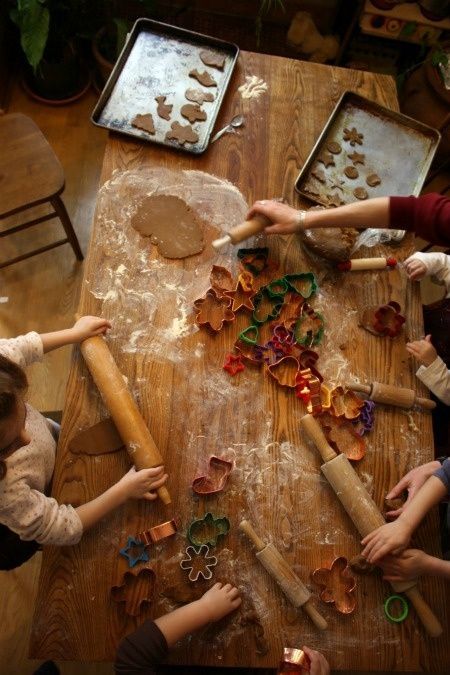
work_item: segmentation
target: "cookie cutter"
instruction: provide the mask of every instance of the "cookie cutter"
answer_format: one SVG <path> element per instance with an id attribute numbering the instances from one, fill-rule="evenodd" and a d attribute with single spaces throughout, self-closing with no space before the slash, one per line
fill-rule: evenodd
<path id="1" fill-rule="evenodd" d="M 309 404 L 309 409 L 313 415 L 319 415 L 322 411 L 321 383 L 318 377 L 312 372 L 311 368 L 306 368 L 299 371 L 296 380 L 296 396 L 305 402 Z"/>
<path id="2" fill-rule="evenodd" d="M 144 603 L 148 604 L 152 602 L 154 592 L 156 575 L 152 568 L 144 567 L 132 572 L 127 570 L 123 576 L 121 584 L 111 587 L 111 596 L 114 601 L 118 603 L 125 603 L 125 612 L 129 615 L 134 617 L 139 615 Z"/>
<path id="3" fill-rule="evenodd" d="M 400 623 L 404 621 L 407 617 L 409 613 L 409 607 L 407 602 L 402 596 L 398 595 L 392 595 L 386 599 L 383 605 L 384 611 L 387 618 L 392 622 L 396 623 Z M 400 602 L 402 609 L 399 615 L 397 616 L 392 615 L 390 611 L 390 605 L 394 602 Z"/>
<path id="4" fill-rule="evenodd" d="M 234 356 L 231 352 L 225 355 L 225 360 L 223 365 L 223 369 L 227 371 L 230 375 L 234 376 L 245 369 L 243 362 L 242 364 L 242 359 L 240 354 Z"/>
<path id="5" fill-rule="evenodd" d="M 233 286 L 233 278 L 230 272 L 226 268 L 221 266 L 213 265 L 210 275 L 210 282 L 212 289 L 214 289 L 218 297 L 222 297 L 226 291 L 232 290 Z"/>
<path id="6" fill-rule="evenodd" d="M 361 415 L 361 410 L 364 406 L 364 400 L 359 397 L 351 390 L 346 389 L 339 385 L 331 390 L 331 403 L 330 412 L 336 417 L 344 416 L 346 419 L 353 420 L 357 419 Z"/>
<path id="7" fill-rule="evenodd" d="M 182 570 L 189 571 L 189 575 L 188 577 L 191 582 L 195 582 L 201 577 L 206 580 L 211 580 L 213 572 L 211 568 L 215 567 L 218 561 L 216 556 L 209 556 L 209 547 L 206 545 L 201 545 L 198 550 L 193 546 L 188 546 L 185 551 L 186 557 L 179 563 Z"/>
<path id="8" fill-rule="evenodd" d="M 359 418 L 355 420 L 357 424 L 356 429 L 355 427 L 356 432 L 362 436 L 372 430 L 375 420 L 375 402 L 371 400 L 366 399 L 361 409 Z"/>
<path id="9" fill-rule="evenodd" d="M 257 293 L 269 284 L 275 277 L 278 270 L 278 266 L 272 261 L 268 261 L 266 266 L 258 275 L 254 277 L 252 282 L 253 290 Z"/>
<path id="10" fill-rule="evenodd" d="M 342 417 L 334 417 L 328 413 L 321 418 L 321 423 L 326 437 L 332 447 L 340 453 L 346 455 L 349 460 L 358 461 L 364 457 L 366 453 L 366 445 L 365 441 L 361 435 L 357 433 L 352 422 Z"/>
<path id="11" fill-rule="evenodd" d="M 272 320 L 278 317 L 281 311 L 283 304 L 279 297 L 271 297 L 264 286 L 255 296 L 254 301 L 255 310 L 253 312 L 253 321 L 257 324 L 262 324 L 270 320 Z M 265 307 L 268 302 L 269 308 Z"/>
<path id="12" fill-rule="evenodd" d="M 278 668 L 277 675 L 282 675 L 283 673 L 298 674 L 304 673 L 310 671 L 311 662 L 309 658 L 303 650 L 296 648 L 285 648 L 283 650 L 283 659 L 280 663 Z"/>
<path id="13" fill-rule="evenodd" d="M 299 344 L 310 347 L 320 343 L 323 337 L 324 331 L 324 320 L 322 315 L 305 302 L 302 306 L 301 316 L 297 320 L 295 324 L 294 333 L 295 339 Z"/>
<path id="14" fill-rule="evenodd" d="M 162 539 L 167 538 L 176 534 L 180 523 L 175 519 L 159 524 L 147 530 L 138 533 L 137 538 L 147 546 L 151 544 L 155 544 Z"/>
<path id="15" fill-rule="evenodd" d="M 394 301 L 390 301 L 389 303 L 376 307 L 367 308 L 363 313 L 362 322 L 363 327 L 370 332 L 376 335 L 381 336 L 395 337 L 399 334 L 406 319 L 401 313 L 401 309 L 400 304 Z"/>
<path id="16" fill-rule="evenodd" d="M 268 372 L 278 383 L 281 386 L 292 388 L 296 387 L 296 382 L 299 371 L 299 364 L 297 358 L 290 356 L 284 356 L 273 364 L 268 365 Z"/>
<path id="17" fill-rule="evenodd" d="M 195 478 L 192 484 L 192 488 L 195 493 L 204 495 L 215 494 L 223 490 L 228 480 L 230 474 L 233 468 L 233 463 L 219 457 L 213 456 L 210 457 L 208 471 L 207 475 Z"/>
<path id="18" fill-rule="evenodd" d="M 258 340 L 259 332 L 258 327 L 254 325 L 251 325 L 246 328 L 239 334 L 238 339 L 248 344 L 252 345 L 256 345 Z"/>
<path id="19" fill-rule="evenodd" d="M 146 544 L 139 540 L 131 536 L 129 536 L 127 541 L 127 545 L 119 550 L 119 553 L 128 560 L 128 564 L 130 568 L 134 567 L 138 562 L 148 562 L 149 558 L 148 554 L 145 549 Z M 138 552 L 133 554 L 133 551 L 137 551 Z"/>
<path id="20" fill-rule="evenodd" d="M 264 363 L 264 361 L 266 350 L 264 346 L 253 344 L 238 338 L 234 344 L 234 348 L 237 352 L 241 354 L 242 358 L 247 362 L 253 365 L 260 366 Z"/>
<path id="21" fill-rule="evenodd" d="M 283 299 L 289 289 L 288 283 L 284 277 L 278 279 L 270 281 L 266 288 L 267 292 L 271 298 L 276 299 Z"/>
<path id="22" fill-rule="evenodd" d="M 238 249 L 237 256 L 243 268 L 257 277 L 267 266 L 269 253 L 268 247 L 262 247 L 260 248 Z"/>
<path id="23" fill-rule="evenodd" d="M 330 409 L 331 403 L 331 393 L 332 389 L 322 383 L 320 385 L 320 393 L 321 405 L 322 411 L 326 411 Z M 307 407 L 307 411 L 312 414 L 313 412 L 313 405 L 311 401 L 309 401 Z"/>
<path id="24" fill-rule="evenodd" d="M 322 601 L 329 604 L 333 604 L 339 613 L 348 614 L 353 612 L 356 606 L 356 599 L 352 594 L 356 586 L 356 580 L 350 573 L 347 559 L 343 556 L 335 558 L 330 567 L 317 568 L 312 574 L 312 581 L 321 588 L 319 596 Z"/>
<path id="25" fill-rule="evenodd" d="M 230 298 L 218 297 L 214 289 L 209 289 L 204 297 L 194 301 L 194 306 L 196 310 L 196 322 L 199 327 L 204 327 L 216 333 L 220 331 L 225 323 L 233 321 L 236 317 L 230 308 L 231 302 Z"/>
<path id="26" fill-rule="evenodd" d="M 289 287 L 303 298 L 306 299 L 310 298 L 316 292 L 318 287 L 315 276 L 311 271 L 306 273 L 298 273 L 285 275 L 284 279 Z"/>
<path id="27" fill-rule="evenodd" d="M 212 546 L 212 547 L 216 546 L 219 537 L 224 536 L 230 531 L 230 523 L 227 517 L 222 517 L 214 518 L 211 513 L 207 513 L 203 518 L 192 521 L 188 528 L 187 537 L 191 544 L 195 547 L 200 547 L 203 545 Z"/>
<path id="28" fill-rule="evenodd" d="M 242 275 L 241 274 L 234 289 L 228 290 L 224 292 L 224 296 L 228 298 L 232 301 L 231 308 L 233 312 L 236 312 L 243 308 L 253 312 L 255 308 L 253 300 L 256 294 L 252 287 L 247 291 L 241 280 Z"/>

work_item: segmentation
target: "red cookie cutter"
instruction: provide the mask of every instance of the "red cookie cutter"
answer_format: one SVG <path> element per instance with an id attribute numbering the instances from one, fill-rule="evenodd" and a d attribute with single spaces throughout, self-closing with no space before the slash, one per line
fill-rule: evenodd
<path id="1" fill-rule="evenodd" d="M 235 355 L 229 353 L 225 356 L 225 360 L 223 365 L 223 369 L 227 371 L 230 375 L 234 376 L 246 368 L 242 362 L 242 358 L 241 354 Z"/>
<path id="2" fill-rule="evenodd" d="M 233 463 L 215 456 L 211 456 L 209 462 L 208 474 L 206 476 L 202 476 L 195 478 L 192 484 L 193 491 L 201 495 L 215 494 L 223 490 L 228 480 L 229 475 L 233 468 Z"/>

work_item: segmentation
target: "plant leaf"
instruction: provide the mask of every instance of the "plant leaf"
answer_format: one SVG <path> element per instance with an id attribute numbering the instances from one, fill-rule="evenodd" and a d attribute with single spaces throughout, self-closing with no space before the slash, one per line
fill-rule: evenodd
<path id="1" fill-rule="evenodd" d="M 17 7 L 10 11 L 10 16 L 12 20 L 19 28 L 21 37 L 21 46 L 29 63 L 35 71 L 43 56 L 48 37 L 50 15 L 48 9 L 43 3 L 44 0 L 18 0 Z"/>

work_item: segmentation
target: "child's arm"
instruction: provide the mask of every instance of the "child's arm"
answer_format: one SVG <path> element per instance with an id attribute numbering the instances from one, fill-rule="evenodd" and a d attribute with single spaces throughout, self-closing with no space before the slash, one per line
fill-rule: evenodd
<path id="1" fill-rule="evenodd" d="M 450 256 L 440 252 L 428 253 L 416 252 L 406 260 L 404 264 L 407 273 L 410 280 L 419 280 L 425 276 L 431 276 L 440 284 L 445 286 L 447 297 L 450 293 Z"/>
<path id="2" fill-rule="evenodd" d="M 438 576 L 446 579 L 450 579 L 450 561 L 440 559 L 432 556 L 421 550 L 415 549 L 407 549 L 398 556 L 386 555 L 380 563 L 384 573 L 383 578 L 388 581 L 397 582 L 407 581 L 416 579 L 420 576 Z"/>
<path id="3" fill-rule="evenodd" d="M 429 510 L 446 496 L 447 488 L 441 479 L 434 475 L 428 479 L 396 521 L 384 525 L 367 535 L 361 542 L 364 547 L 362 554 L 370 563 L 374 563 L 390 553 L 398 554 L 406 548 L 413 532 Z"/>
<path id="4" fill-rule="evenodd" d="M 414 468 L 407 473 L 390 491 L 384 499 L 391 500 L 398 497 L 406 490 L 408 494 L 406 501 L 400 508 L 386 513 L 386 516 L 390 518 L 396 518 L 402 513 L 418 491 L 430 476 L 432 476 L 442 466 L 437 459 Z"/>
<path id="5" fill-rule="evenodd" d="M 422 364 L 416 372 L 416 376 L 442 401 L 447 405 L 450 405 L 450 372 L 447 368 L 443 360 L 438 356 L 436 351 L 431 342 L 431 335 L 427 335 L 424 339 L 413 342 L 407 343 L 406 348 L 408 352 Z"/>
<path id="6" fill-rule="evenodd" d="M 44 354 L 48 352 L 63 346 L 70 344 L 81 343 L 86 339 L 94 336 L 104 334 L 111 326 L 110 322 L 100 317 L 88 316 L 84 316 L 77 320 L 72 328 L 57 331 L 40 335 L 42 341 Z"/>
<path id="7" fill-rule="evenodd" d="M 241 603 L 238 590 L 229 584 L 216 583 L 213 587 L 206 592 L 200 599 L 183 606 L 153 621 L 148 621 L 141 625 L 136 631 L 125 638 L 119 645 L 114 668 L 116 673 L 125 674 L 152 673 L 151 667 L 161 662 L 166 656 L 169 648 L 175 644 L 178 640 L 211 622 L 217 621 L 236 609 Z"/>

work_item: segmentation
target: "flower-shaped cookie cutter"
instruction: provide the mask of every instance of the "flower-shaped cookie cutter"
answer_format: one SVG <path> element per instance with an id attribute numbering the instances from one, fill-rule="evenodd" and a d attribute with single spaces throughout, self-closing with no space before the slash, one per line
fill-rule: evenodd
<path id="1" fill-rule="evenodd" d="M 146 544 L 134 537 L 129 536 L 127 542 L 126 546 L 120 549 L 119 553 L 128 560 L 128 564 L 130 568 L 134 567 L 138 562 L 148 562 L 149 558 L 148 554 L 145 549 Z"/>
<path id="2" fill-rule="evenodd" d="M 234 285 L 233 278 L 230 272 L 225 268 L 221 266 L 213 265 L 210 275 L 210 283 L 212 288 L 216 293 L 217 297 L 223 297 L 226 291 L 232 290 Z"/>
<path id="3" fill-rule="evenodd" d="M 218 561 L 216 556 L 209 556 L 209 547 L 206 545 L 201 545 L 198 550 L 193 546 L 188 546 L 186 549 L 186 557 L 181 560 L 180 565 L 181 569 L 190 572 L 188 577 L 191 582 L 195 582 L 201 577 L 206 580 L 211 580 L 213 573 L 212 568 L 216 566 Z"/>
<path id="4" fill-rule="evenodd" d="M 120 584 L 111 588 L 111 596 L 113 600 L 118 603 L 125 603 L 125 612 L 129 615 L 134 617 L 139 615 L 143 604 L 150 604 L 153 598 L 155 585 L 155 572 L 150 567 L 143 567 L 135 571 L 126 571 Z"/>
<path id="5" fill-rule="evenodd" d="M 269 296 L 273 298 L 282 300 L 289 289 L 289 286 L 284 276 L 283 278 L 276 279 L 269 282 L 266 287 Z"/>
<path id="6" fill-rule="evenodd" d="M 207 475 L 196 477 L 192 484 L 192 488 L 195 493 L 203 495 L 215 494 L 223 490 L 228 480 L 230 474 L 233 468 L 233 463 L 219 457 L 212 455 L 209 460 L 209 465 Z"/>
<path id="7" fill-rule="evenodd" d="M 230 307 L 231 303 L 231 299 L 226 297 L 218 297 L 214 289 L 209 289 L 204 297 L 194 301 L 194 305 L 196 313 L 196 322 L 199 327 L 204 327 L 216 333 L 220 331 L 225 323 L 233 321 L 235 316 Z"/>
<path id="8" fill-rule="evenodd" d="M 147 530 L 141 532 L 137 534 L 137 539 L 142 542 L 147 546 L 151 544 L 155 544 L 161 540 L 167 538 L 176 534 L 179 526 L 179 522 L 176 518 L 159 524 Z"/>
<path id="9" fill-rule="evenodd" d="M 393 300 L 388 303 L 377 307 L 371 307 L 364 310 L 362 318 L 362 324 L 365 329 L 378 336 L 387 336 L 392 338 L 398 336 L 406 319 L 401 313 L 401 308 L 399 304 Z"/>
<path id="10" fill-rule="evenodd" d="M 366 444 L 364 438 L 356 431 L 353 422 L 342 417 L 334 417 L 328 413 L 319 419 L 322 426 L 326 437 L 332 447 L 341 454 L 345 454 L 349 460 L 358 461 L 364 457 L 366 453 Z"/>
<path id="11" fill-rule="evenodd" d="M 371 431 L 373 427 L 375 419 L 375 409 L 376 405 L 374 401 L 366 399 L 362 408 L 361 407 L 360 415 L 357 421 L 359 423 L 356 430 L 361 436 Z"/>
<path id="12" fill-rule="evenodd" d="M 227 371 L 230 375 L 234 376 L 240 372 L 241 372 L 246 368 L 242 362 L 242 358 L 241 354 L 235 355 L 231 353 L 226 354 L 223 366 L 223 369 Z"/>
<path id="13" fill-rule="evenodd" d="M 338 611 L 344 614 L 349 614 L 353 612 L 356 606 L 356 599 L 352 594 L 356 586 L 356 579 L 351 575 L 346 558 L 342 556 L 335 559 L 332 563 L 330 568 L 326 567 L 316 569 L 312 574 L 312 581 L 321 588 L 319 596 L 325 603 L 333 604 Z"/>
<path id="14" fill-rule="evenodd" d="M 316 292 L 318 287 L 314 274 L 312 272 L 289 274 L 284 277 L 289 287 L 303 298 L 306 299 L 310 298 Z"/>
<path id="15" fill-rule="evenodd" d="M 228 518 L 222 516 L 215 518 L 211 513 L 207 513 L 203 518 L 192 521 L 188 528 L 187 537 L 191 544 L 196 547 L 204 545 L 215 547 L 220 536 L 225 536 L 230 531 L 230 523 Z"/>

